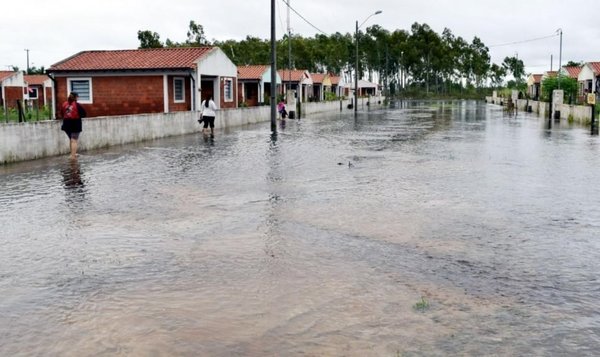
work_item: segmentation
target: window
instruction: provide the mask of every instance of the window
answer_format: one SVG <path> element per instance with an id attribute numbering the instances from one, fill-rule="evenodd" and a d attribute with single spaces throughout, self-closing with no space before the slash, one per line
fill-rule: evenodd
<path id="1" fill-rule="evenodd" d="M 93 103 L 92 90 L 92 82 L 91 78 L 77 78 L 73 79 L 69 78 L 67 80 L 68 92 L 76 92 L 78 95 L 78 101 L 81 103 L 85 103 L 89 104 Z"/>
<path id="2" fill-rule="evenodd" d="M 29 99 L 38 99 L 38 89 L 33 87 L 29 87 L 28 90 L 28 95 Z"/>
<path id="3" fill-rule="evenodd" d="M 224 79 L 224 101 L 227 102 L 232 102 L 233 100 L 233 81 L 231 78 L 228 78 Z"/>
<path id="4" fill-rule="evenodd" d="M 184 78 L 178 77 L 174 79 L 173 83 L 174 93 L 174 102 L 176 103 L 180 103 L 185 102 L 185 82 Z"/>

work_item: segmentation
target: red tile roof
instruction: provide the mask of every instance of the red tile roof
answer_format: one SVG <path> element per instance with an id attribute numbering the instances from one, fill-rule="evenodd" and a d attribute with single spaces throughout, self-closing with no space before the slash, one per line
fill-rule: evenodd
<path id="1" fill-rule="evenodd" d="M 593 71 L 595 75 L 599 75 L 600 73 L 600 62 L 590 62 L 587 64 L 589 64 Z"/>
<path id="2" fill-rule="evenodd" d="M 581 72 L 582 68 L 583 67 L 575 66 L 566 66 L 562 68 L 565 70 L 566 70 L 570 78 L 574 78 L 577 79 L 580 72 Z"/>
<path id="3" fill-rule="evenodd" d="M 312 76 L 313 83 L 317 84 L 321 84 L 323 83 L 325 78 L 329 75 L 326 74 L 316 73 L 311 73 L 311 78 Z"/>
<path id="4" fill-rule="evenodd" d="M 24 77 L 25 83 L 26 81 L 28 85 L 43 85 L 46 80 L 51 79 L 46 75 L 25 75 Z"/>
<path id="5" fill-rule="evenodd" d="M 338 76 L 336 76 L 330 75 L 330 78 L 332 85 L 338 85 L 340 81 L 340 77 Z"/>
<path id="6" fill-rule="evenodd" d="M 140 70 L 163 69 L 186 69 L 195 68 L 195 62 L 213 50 L 213 47 L 193 47 L 189 48 L 172 48 L 125 50 L 97 51 L 84 51 L 77 54 L 53 65 L 47 70 L 51 71 L 79 71 L 102 70 Z"/>
<path id="7" fill-rule="evenodd" d="M 247 65 L 245 66 L 238 66 L 237 69 L 238 75 L 238 79 L 243 80 L 260 80 L 268 69 L 269 65 Z"/>
<path id="8" fill-rule="evenodd" d="M 278 70 L 278 73 L 284 83 L 290 80 L 290 73 L 291 75 L 291 81 L 294 82 L 299 82 L 303 79 L 306 72 L 305 70 L 289 70 L 285 69 L 287 70 Z"/>
<path id="9" fill-rule="evenodd" d="M 12 71 L 0 71 L 0 81 L 2 81 L 16 74 L 18 72 Z"/>
<path id="10" fill-rule="evenodd" d="M 534 83 L 541 83 L 542 78 L 543 76 L 543 74 L 533 74 Z"/>

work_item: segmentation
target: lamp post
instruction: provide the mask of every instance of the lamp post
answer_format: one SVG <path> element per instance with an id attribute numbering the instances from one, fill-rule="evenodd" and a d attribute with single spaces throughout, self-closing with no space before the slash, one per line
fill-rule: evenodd
<path id="1" fill-rule="evenodd" d="M 558 34 L 559 32 L 560 38 L 559 59 L 559 64 L 557 73 L 558 85 L 558 89 L 560 89 L 560 75 L 562 63 L 561 64 L 562 56 L 562 29 L 560 28 L 556 30 Z"/>
<path id="2" fill-rule="evenodd" d="M 379 10 L 370 15 L 359 25 L 358 20 L 356 22 L 355 40 L 356 44 L 356 60 L 355 77 L 355 81 L 354 104 L 354 110 L 355 114 L 357 113 L 358 101 L 358 75 L 359 67 L 358 69 L 359 64 L 358 53 L 358 32 L 360 27 L 371 17 L 375 15 L 381 14 L 382 12 L 383 11 Z"/>

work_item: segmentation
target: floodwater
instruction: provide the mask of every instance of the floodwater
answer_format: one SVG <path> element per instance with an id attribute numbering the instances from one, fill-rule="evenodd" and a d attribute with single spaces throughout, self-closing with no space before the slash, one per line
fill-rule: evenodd
<path id="1" fill-rule="evenodd" d="M 600 185 L 600 140 L 583 127 L 558 124 L 523 113 L 510 118 L 497 107 L 474 102 L 404 103 L 388 110 L 289 121 L 271 138 L 268 123 L 228 131 L 218 130 L 214 141 L 197 134 L 84 153 L 74 162 L 58 157 L 0 167 L 0 356 L 299 356 L 596 355 L 600 349 Z"/>

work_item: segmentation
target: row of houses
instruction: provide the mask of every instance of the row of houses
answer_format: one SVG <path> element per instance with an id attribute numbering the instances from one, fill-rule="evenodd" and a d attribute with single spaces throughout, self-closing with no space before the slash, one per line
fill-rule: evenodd
<path id="1" fill-rule="evenodd" d="M 600 93 L 600 62 L 588 62 L 580 66 L 563 66 L 560 70 L 560 74 L 577 80 L 578 84 L 578 94 L 580 101 L 588 93 Z M 528 93 L 529 97 L 538 100 L 542 93 L 541 83 L 548 77 L 556 77 L 559 71 L 548 71 L 541 74 L 532 74 L 527 78 Z"/>
<path id="2" fill-rule="evenodd" d="M 271 69 L 270 65 L 236 66 L 219 47 L 192 47 L 188 48 L 171 48 L 80 52 L 53 65 L 47 71 L 48 75 L 38 76 L 28 76 L 18 72 L 0 72 L 0 104 L 5 108 L 15 107 L 17 100 L 21 100 L 50 106 L 55 112 L 58 104 L 66 100 L 68 93 L 74 91 L 79 94 L 79 102 L 85 106 L 89 117 L 198 110 L 203 100 L 212 96 L 220 109 L 262 105 L 268 103 L 273 89 L 280 95 L 292 90 L 297 101 L 323 101 L 328 92 L 336 96 L 350 96 L 353 92 L 354 83 L 345 83 L 341 77 L 331 74 L 317 74 L 304 70 L 279 70 L 276 74 L 276 85 L 271 85 Z M 364 81 L 359 81 L 359 95 L 377 95 L 378 85 Z"/>

